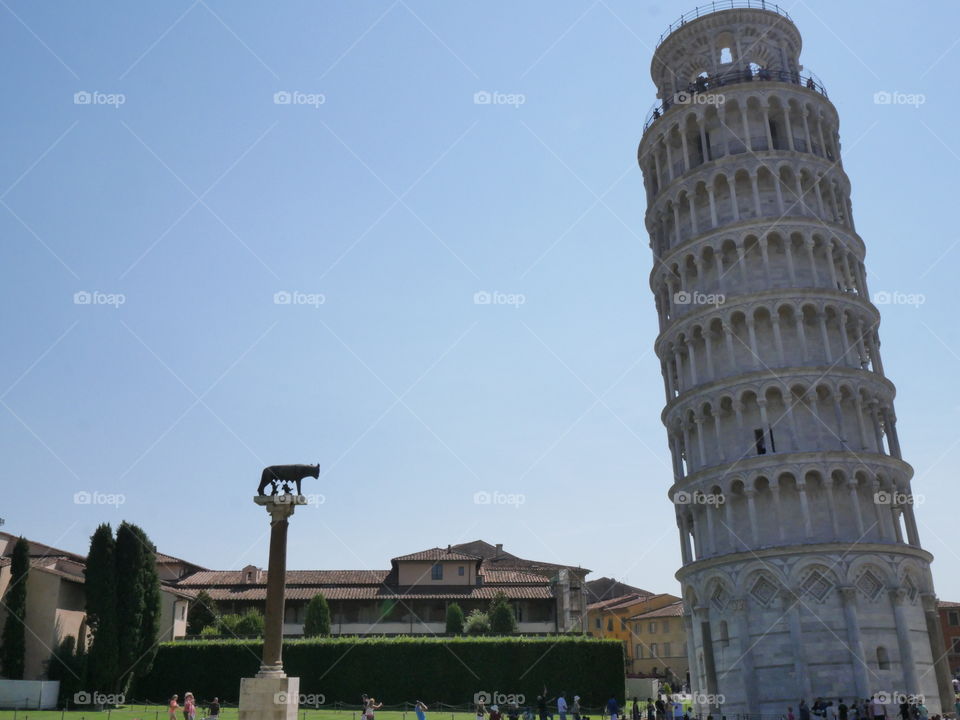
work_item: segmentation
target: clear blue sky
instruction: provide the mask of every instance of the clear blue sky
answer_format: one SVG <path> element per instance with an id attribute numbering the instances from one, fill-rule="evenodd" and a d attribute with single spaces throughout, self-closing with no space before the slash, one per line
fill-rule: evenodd
<path id="1" fill-rule="evenodd" d="M 127 519 L 142 525 L 162 551 L 217 569 L 267 563 L 267 515 L 250 500 L 264 464 L 319 461 L 324 472 L 304 490 L 325 495 L 325 504 L 298 510 L 291 529 L 291 568 L 384 568 L 392 555 L 481 537 L 523 556 L 586 566 L 651 590 L 675 592 L 679 553 L 661 408 L 665 394 L 652 346 L 656 333 L 641 177 L 635 156 L 644 118 L 655 98 L 648 70 L 656 38 L 688 3 L 609 0 L 502 2 L 283 2 L 34 3 L 8 0 L 0 9 L 4 152 L 0 154 L 0 315 L 5 350 L 0 354 L 0 430 L 6 530 L 84 553 L 97 522 Z M 897 2 L 787 1 L 804 38 L 803 65 L 821 77 L 840 112 L 845 167 L 852 180 L 855 219 L 866 244 L 871 292 L 923 293 L 924 305 L 883 307 L 883 364 L 896 385 L 901 444 L 916 473 L 921 539 L 936 556 L 934 571 L 940 597 L 960 601 L 957 502 L 960 341 L 956 295 L 960 237 L 954 221 L 960 140 L 957 135 L 960 8 L 941 3 L 935 12 Z M 924 94 L 921 107 L 874 104 L 878 90 Z M 77 492 L 123 494 L 123 506 L 74 503 Z M 523 103 L 475 105 L 474 94 L 482 91 L 522 95 Z M 522 294 L 523 304 L 474 304 L 475 292 Z M 474 503 L 476 492 L 523 495 L 522 506 Z M 324 304 L 274 304 L 275 292 L 323 295 Z M 73 303 L 83 291 L 123 296 L 123 305 Z M 323 95 L 313 104 L 274 104 L 275 92 Z M 99 93 L 90 104 L 74 104 L 77 92 Z"/>

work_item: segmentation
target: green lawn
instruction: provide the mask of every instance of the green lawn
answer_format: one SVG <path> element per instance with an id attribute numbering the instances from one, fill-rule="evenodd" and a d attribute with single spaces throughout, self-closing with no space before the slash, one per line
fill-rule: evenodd
<path id="1" fill-rule="evenodd" d="M 57 720 L 62 717 L 74 720 L 167 720 L 167 711 L 165 706 L 149 706 L 137 705 L 101 712 L 86 710 L 80 710 L 63 712 L 57 711 L 19 710 L 0 710 L 0 720 Z M 360 720 L 359 711 L 302 709 L 299 713 L 300 720 Z M 474 713 L 431 710 L 427 712 L 427 720 L 472 720 Z M 413 711 L 377 711 L 375 720 L 417 720 Z M 219 717 L 225 720 L 236 720 L 238 716 L 237 708 L 227 708 L 222 710 Z M 197 720 L 203 720 L 203 715 L 198 713 Z M 182 713 L 178 713 L 178 720 L 182 720 Z"/>

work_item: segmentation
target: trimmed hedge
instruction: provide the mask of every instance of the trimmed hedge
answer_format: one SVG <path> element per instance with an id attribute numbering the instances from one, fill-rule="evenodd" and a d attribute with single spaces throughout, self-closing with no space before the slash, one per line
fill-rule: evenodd
<path id="1" fill-rule="evenodd" d="M 475 694 L 482 691 L 524 695 L 526 704 L 533 705 L 545 685 L 551 697 L 564 690 L 569 701 L 576 693 L 584 706 L 601 706 L 611 695 L 622 696 L 624 685 L 624 652 L 620 641 L 577 636 L 465 638 L 464 637 L 404 637 L 332 638 L 284 641 L 284 668 L 289 676 L 299 676 L 301 694 L 323 694 L 328 705 L 338 701 L 356 705 L 364 692 L 390 705 L 417 700 L 455 704 L 472 702 Z M 237 703 L 241 678 L 254 676 L 260 667 L 261 641 L 227 640 L 210 641 L 196 640 L 161 643 L 151 674 L 136 680 L 135 697 L 158 702 L 190 690 L 201 700 L 217 696 L 223 701 Z"/>

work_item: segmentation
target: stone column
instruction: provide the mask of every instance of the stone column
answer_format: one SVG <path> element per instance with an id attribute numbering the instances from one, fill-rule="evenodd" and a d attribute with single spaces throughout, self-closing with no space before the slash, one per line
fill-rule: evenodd
<path id="1" fill-rule="evenodd" d="M 941 704 L 942 712 L 950 712 L 954 698 L 951 676 L 940 618 L 937 608 L 937 597 L 931 593 L 925 593 L 921 595 L 930 643 Z"/>
<path id="2" fill-rule="evenodd" d="M 799 600 L 794 590 L 784 589 L 781 593 L 784 614 L 787 618 L 793 652 L 795 675 L 797 679 L 797 688 L 799 697 L 813 698 L 813 694 L 804 651 L 804 645 L 798 605 Z"/>
<path id="3" fill-rule="evenodd" d="M 753 646 L 750 639 L 750 628 L 747 616 L 747 600 L 743 598 L 738 598 L 732 602 L 732 609 L 736 624 L 739 642 L 740 664 L 742 664 L 741 679 L 746 700 L 747 708 L 752 709 L 758 708 L 757 685 L 755 678 L 755 667 L 753 653 Z"/>
<path id="4" fill-rule="evenodd" d="M 868 678 L 856 604 L 856 589 L 848 586 L 839 588 L 842 600 L 850 658 L 857 696 L 861 698 L 870 697 Z"/>
<path id="5" fill-rule="evenodd" d="M 890 597 L 894 611 L 899 652 L 900 664 L 903 674 L 903 686 L 907 694 L 916 695 L 919 691 L 919 686 L 915 661 L 910 635 L 909 620 L 907 613 L 907 591 L 903 588 L 896 588 L 889 591 Z"/>

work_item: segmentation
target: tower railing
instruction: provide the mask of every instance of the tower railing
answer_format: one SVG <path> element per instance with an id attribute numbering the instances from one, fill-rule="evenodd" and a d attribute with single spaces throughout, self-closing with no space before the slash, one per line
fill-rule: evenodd
<path id="1" fill-rule="evenodd" d="M 657 42 L 657 46 L 661 45 L 665 38 L 688 22 L 719 11 L 731 9 L 758 9 L 774 12 L 792 21 L 791 17 L 786 10 L 775 4 L 764 0 L 718 0 L 698 6 L 682 15 L 679 19 L 669 25 L 667 30 L 662 33 Z"/>
<path id="2" fill-rule="evenodd" d="M 820 81 L 812 75 L 804 75 L 790 71 L 775 71 L 762 68 L 755 70 L 748 68 L 743 70 L 731 70 L 716 75 L 699 77 L 684 90 L 658 104 L 654 105 L 648 113 L 643 126 L 644 133 L 659 118 L 675 105 L 715 104 L 699 96 L 708 93 L 716 93 L 721 88 L 752 82 L 781 82 L 804 87 L 828 97 L 826 89 Z"/>

